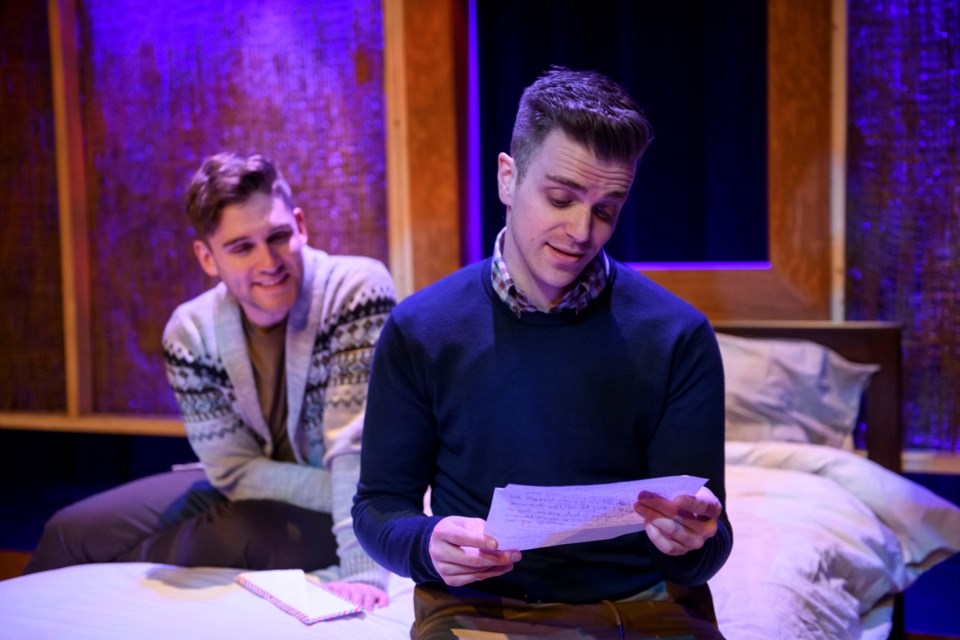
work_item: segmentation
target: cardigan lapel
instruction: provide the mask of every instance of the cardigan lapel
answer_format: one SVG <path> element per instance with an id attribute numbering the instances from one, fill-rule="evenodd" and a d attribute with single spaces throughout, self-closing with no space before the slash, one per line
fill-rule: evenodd
<path id="1" fill-rule="evenodd" d="M 242 326 L 241 309 L 235 297 L 225 290 L 225 295 L 218 298 L 215 318 L 217 346 L 222 358 L 223 364 L 229 378 L 233 382 L 236 398 L 232 400 L 239 406 L 243 418 L 254 430 L 264 438 L 266 456 L 271 455 L 273 447 L 272 438 L 261 409 L 246 341 Z"/>
<path id="2" fill-rule="evenodd" d="M 297 433 L 300 427 L 307 380 L 322 310 L 324 282 L 318 275 L 326 254 L 305 246 L 302 251 L 304 262 L 304 276 L 301 285 L 301 292 L 289 315 L 287 325 L 285 365 L 287 377 L 288 431 L 291 443 L 298 443 L 303 434 Z M 293 448 L 299 459 L 301 448 L 295 444 Z"/>

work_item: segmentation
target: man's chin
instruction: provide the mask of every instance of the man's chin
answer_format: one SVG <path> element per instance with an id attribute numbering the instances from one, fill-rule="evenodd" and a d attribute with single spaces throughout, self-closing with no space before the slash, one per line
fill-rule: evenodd
<path id="1" fill-rule="evenodd" d="M 552 287 L 565 291 L 569 289 L 576 281 L 584 267 L 581 265 L 563 265 L 554 268 L 553 272 L 548 279 L 544 280 Z"/>
<path id="2" fill-rule="evenodd" d="M 276 295 L 263 295 L 263 291 L 254 296 L 253 300 L 260 315 L 268 316 L 278 321 L 286 317 L 296 302 L 296 297 L 295 293 L 285 295 L 278 292 Z"/>
<path id="3" fill-rule="evenodd" d="M 288 299 L 263 301 L 264 302 L 260 306 L 265 312 L 275 316 L 285 316 L 293 308 L 296 298 L 292 297 Z"/>

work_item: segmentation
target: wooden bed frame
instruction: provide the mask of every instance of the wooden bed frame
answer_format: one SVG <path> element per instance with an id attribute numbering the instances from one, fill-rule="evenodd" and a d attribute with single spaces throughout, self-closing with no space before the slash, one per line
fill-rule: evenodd
<path id="1" fill-rule="evenodd" d="M 716 332 L 750 338 L 802 339 L 822 344 L 851 361 L 881 365 L 880 369 L 872 378 L 864 398 L 861 419 L 869 425 L 864 434 L 867 457 L 896 473 L 900 473 L 903 441 L 901 387 L 901 346 L 902 328 L 899 323 L 874 321 L 831 322 L 827 321 L 718 321 L 713 323 Z M 906 638 L 903 609 L 903 597 L 900 593 L 895 599 L 891 640 L 901 640 Z"/>

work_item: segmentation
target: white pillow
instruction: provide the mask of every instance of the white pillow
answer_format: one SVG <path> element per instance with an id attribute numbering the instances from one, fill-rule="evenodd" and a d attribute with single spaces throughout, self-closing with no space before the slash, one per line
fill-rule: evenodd
<path id="1" fill-rule="evenodd" d="M 877 365 L 850 362 L 823 345 L 803 340 L 763 339 L 744 338 L 718 333 L 717 337 L 724 364 L 726 392 L 726 436 L 728 440 L 751 441 L 785 441 L 843 447 L 855 428 L 861 397 L 873 373 L 880 369 Z"/>

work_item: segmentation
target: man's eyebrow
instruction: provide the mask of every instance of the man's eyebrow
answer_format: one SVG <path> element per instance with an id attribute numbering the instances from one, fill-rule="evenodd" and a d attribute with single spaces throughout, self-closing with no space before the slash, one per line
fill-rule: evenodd
<path id="1" fill-rule="evenodd" d="M 579 192 L 583 192 L 587 190 L 583 185 L 571 179 L 560 176 L 552 175 L 549 174 L 545 176 L 547 180 L 560 184 Z"/>
<path id="2" fill-rule="evenodd" d="M 221 245 L 224 249 L 229 248 L 230 246 L 238 244 L 249 240 L 248 236 L 244 235 L 224 241 Z"/>
<path id="3" fill-rule="evenodd" d="M 549 174 L 545 176 L 547 180 L 560 184 L 580 193 L 586 192 L 586 187 L 582 185 L 574 180 L 560 176 L 552 175 Z M 626 198 L 629 192 L 622 190 L 615 190 L 605 194 L 605 197 L 614 200 L 622 200 Z"/>

